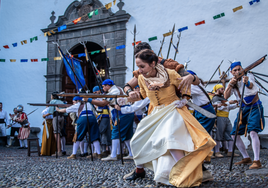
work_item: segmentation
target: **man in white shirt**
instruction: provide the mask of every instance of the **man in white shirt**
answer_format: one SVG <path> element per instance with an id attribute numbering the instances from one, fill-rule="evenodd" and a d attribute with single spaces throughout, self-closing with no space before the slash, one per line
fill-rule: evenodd
<path id="1" fill-rule="evenodd" d="M 10 126 L 10 118 L 8 116 L 7 112 L 2 109 L 3 104 L 2 103 L 1 101 L 0 103 L 0 128 L 1 136 L 6 136 L 6 125 L 9 126 Z"/>
<path id="2" fill-rule="evenodd" d="M 14 108 L 13 110 L 14 114 L 9 114 L 10 118 L 10 126 L 9 124 L 8 128 L 11 127 L 10 139 L 9 140 L 9 145 L 6 146 L 9 147 L 13 144 L 12 143 L 13 138 L 14 140 L 15 132 L 19 133 L 19 130 L 21 126 L 22 125 L 15 121 L 15 119 L 16 119 L 18 115 L 17 108 Z"/>
<path id="3" fill-rule="evenodd" d="M 240 122 L 243 124 L 240 124 L 237 137 L 236 144 L 237 147 L 241 153 L 243 157 L 242 161 L 235 163 L 235 165 L 248 164 L 252 164 L 248 169 L 257 169 L 262 167 L 259 159 L 260 147 L 260 141 L 258 135 L 258 133 L 262 131 L 265 126 L 262 103 L 259 99 L 258 94 L 258 88 L 255 83 L 254 76 L 250 73 L 247 74 L 247 76 L 243 76 L 243 78 L 237 79 L 235 77 L 241 70 L 242 72 L 242 67 L 241 62 L 237 61 L 231 64 L 231 74 L 234 76 L 229 83 L 225 91 L 224 96 L 227 100 L 233 93 L 239 101 L 243 100 L 242 107 L 242 114 L 237 114 L 237 117 L 234 123 L 233 129 L 231 133 L 233 139 L 236 131 L 238 118 L 240 115 Z M 254 154 L 254 159 L 253 164 L 247 152 L 244 144 L 240 136 L 249 133 L 252 140 L 252 146 Z M 245 87 L 243 99 L 241 99 L 242 90 L 245 83 Z"/>

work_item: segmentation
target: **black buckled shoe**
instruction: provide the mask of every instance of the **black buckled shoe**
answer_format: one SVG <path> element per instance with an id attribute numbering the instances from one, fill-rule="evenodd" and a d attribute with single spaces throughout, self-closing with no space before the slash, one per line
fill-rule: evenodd
<path id="1" fill-rule="evenodd" d="M 145 170 L 141 173 L 136 173 L 136 170 L 133 171 L 125 176 L 124 177 L 125 180 L 135 180 L 139 178 L 144 178 L 146 173 L 145 174 Z"/>
<path id="2" fill-rule="evenodd" d="M 78 156 L 82 157 L 85 157 L 85 154 L 81 154 Z"/>

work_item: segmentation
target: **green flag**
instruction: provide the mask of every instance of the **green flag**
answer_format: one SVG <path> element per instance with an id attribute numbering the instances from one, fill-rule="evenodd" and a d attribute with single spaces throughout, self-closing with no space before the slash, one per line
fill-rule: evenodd
<path id="1" fill-rule="evenodd" d="M 49 61 L 49 58 L 42 58 L 41 61 Z"/>
<path id="2" fill-rule="evenodd" d="M 92 51 L 91 54 L 92 55 L 96 53 L 100 53 L 100 50 L 96 50 L 98 51 Z"/>
<path id="3" fill-rule="evenodd" d="M 91 19 L 94 13 L 94 11 L 93 11 L 89 13 L 88 14 L 88 18 Z"/>
<path id="4" fill-rule="evenodd" d="M 95 15 L 98 15 L 98 9 L 97 9 L 94 11 Z"/>
<path id="5" fill-rule="evenodd" d="M 155 40 L 157 40 L 157 36 L 153 36 L 155 37 L 152 37 L 148 39 L 150 41 L 148 42 Z"/>
<path id="6" fill-rule="evenodd" d="M 0 59 L 0 62 L 5 62 L 5 59 Z"/>

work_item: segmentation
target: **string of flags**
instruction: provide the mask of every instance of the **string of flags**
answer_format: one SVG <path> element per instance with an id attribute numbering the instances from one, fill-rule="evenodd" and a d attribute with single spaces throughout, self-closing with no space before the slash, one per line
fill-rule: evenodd
<path id="1" fill-rule="evenodd" d="M 44 33 L 44 36 L 52 36 L 50 35 L 57 33 L 54 31 L 60 32 L 68 28 L 66 27 L 71 24 L 72 22 L 75 26 L 83 17 L 88 16 L 89 19 L 91 19 L 95 13 L 97 16 L 99 12 L 99 9 L 104 8 L 109 9 L 114 5 L 116 4 L 116 0 L 114 0 L 111 2 L 106 4 L 106 5 L 96 9 L 70 22 L 58 27 Z M 214 20 L 224 17 L 225 17 L 225 13 L 223 12 L 214 16 L 213 17 Z M 242 5 L 232 9 L 234 13 L 238 11 L 243 9 L 243 7 Z M 195 26 L 206 24 L 206 22 L 207 21 L 203 20 L 193 24 L 195 24 Z M 260 2 L 260 0 L 253 0 L 249 2 L 250 7 L 252 5 Z M 188 26 L 184 26 L 186 27 L 179 28 L 178 31 L 179 32 L 185 31 L 188 30 Z M 149 43 L 150 42 L 158 39 L 157 36 L 152 37 L 148 38 Z M 172 35 L 172 32 L 168 32 L 163 34 L 163 37 L 166 37 Z M 32 38 L 30 38 L 30 42 L 37 41 L 38 39 L 38 37 L 36 36 Z M 117 49 L 121 49 L 125 48 L 125 44 L 121 46 L 114 47 Z M 22 40 L 21 43 L 21 45 L 27 44 L 27 40 Z M 9 45 L 4 45 L 3 47 L 6 49 L 10 49 Z M 14 47 L 16 47 L 19 45 L 16 43 L 12 43 L 13 48 Z M 98 51 L 94 51 L 96 52 L 90 52 L 94 54 L 97 53 L 101 53 Z M 10 59 L 10 62 L 14 62 L 14 59 Z M 138 41 L 137 43 L 136 41 L 136 45 L 141 42 L 142 41 Z M 1 60 L 0 62 L 6 62 L 2 60 L 4 59 L 0 59 Z M 134 43 L 131 44 L 134 46 Z M 176 51 L 178 50 L 176 49 L 175 49 Z M 42 57 L 41 62 L 43 58 Z M 37 61 L 32 61 L 35 62 Z"/>

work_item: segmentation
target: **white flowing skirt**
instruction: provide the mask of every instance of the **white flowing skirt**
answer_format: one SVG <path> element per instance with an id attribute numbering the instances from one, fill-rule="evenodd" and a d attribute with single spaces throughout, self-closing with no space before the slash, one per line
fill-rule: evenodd
<path id="1" fill-rule="evenodd" d="M 172 168 L 176 163 L 169 151 L 171 149 L 175 149 L 182 150 L 188 152 L 194 151 L 194 144 L 190 135 L 185 125 L 184 121 L 182 117 L 176 109 L 175 106 L 176 101 L 165 107 L 164 105 L 159 106 L 155 107 L 151 114 L 145 118 L 141 120 L 131 140 L 131 149 L 133 154 L 134 160 L 136 165 L 143 165 L 148 168 L 154 171 L 154 181 L 164 183 L 170 185 L 169 180 L 169 174 Z"/>

